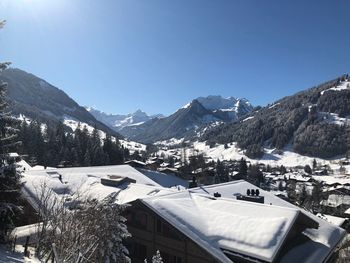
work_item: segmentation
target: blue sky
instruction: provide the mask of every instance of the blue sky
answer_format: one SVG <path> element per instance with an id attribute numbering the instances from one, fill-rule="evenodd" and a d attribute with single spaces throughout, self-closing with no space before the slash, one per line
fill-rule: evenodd
<path id="1" fill-rule="evenodd" d="M 37 75 L 63 90 L 80 104 L 92 106 L 110 113 L 128 113 L 140 108 L 149 113 L 160 113 L 169 114 L 198 96 L 215 95 L 245 97 L 255 105 L 265 105 L 279 98 L 313 86 L 342 74 L 350 72 L 350 48 L 349 19 L 350 1 L 294 0 L 289 1 L 235 0 L 73 0 L 0 0 L 0 18 L 7 20 L 7 25 L 0 33 L 0 61 L 9 60 L 17 67 Z"/>

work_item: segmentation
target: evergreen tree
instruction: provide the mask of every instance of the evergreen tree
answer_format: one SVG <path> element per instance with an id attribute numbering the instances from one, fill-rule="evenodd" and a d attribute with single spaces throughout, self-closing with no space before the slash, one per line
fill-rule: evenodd
<path id="1" fill-rule="evenodd" d="M 278 189 L 279 191 L 283 191 L 284 189 L 282 181 L 279 181 L 278 185 Z"/>
<path id="2" fill-rule="evenodd" d="M 317 181 L 316 181 L 314 186 L 312 190 L 311 201 L 312 199 L 312 208 L 314 212 L 322 212 L 320 211 L 319 211 L 321 206 L 320 205 L 320 204 L 322 200 L 322 190 L 321 183 Z"/>
<path id="3" fill-rule="evenodd" d="M 3 241 L 11 228 L 14 227 L 14 221 L 16 214 L 20 212 L 20 207 L 18 206 L 20 195 L 20 189 L 19 176 L 16 172 L 14 164 L 9 157 L 8 152 L 20 143 L 15 141 L 17 129 L 15 128 L 16 120 L 12 118 L 9 112 L 7 112 L 6 93 L 7 84 L 3 82 L 0 82 L 0 241 Z M 9 63 L 0 63 L 0 73 L 8 67 Z M 0 28 L 4 26 L 4 21 L 0 21 Z"/>
<path id="4" fill-rule="evenodd" d="M 282 165 L 281 164 L 279 171 L 280 169 L 280 172 L 282 175 L 286 173 L 287 172 L 286 168 Z"/>
<path id="5" fill-rule="evenodd" d="M 245 179 L 247 177 L 247 173 L 248 169 L 246 161 L 244 158 L 241 158 L 239 165 L 239 173 L 241 177 L 241 178 Z"/>
<path id="6" fill-rule="evenodd" d="M 249 168 L 247 179 L 249 182 L 259 187 L 260 187 L 260 184 L 264 182 L 264 178 L 263 174 L 260 170 L 258 165 L 251 165 Z"/>
<path id="7" fill-rule="evenodd" d="M 310 166 L 309 165 L 305 165 L 304 167 L 304 171 L 309 174 L 313 173 L 312 172 L 312 170 Z"/>
<path id="8" fill-rule="evenodd" d="M 220 162 L 220 160 L 217 160 L 216 167 L 217 180 L 216 178 L 217 183 L 228 182 L 229 180 L 229 172 L 227 168 L 225 166 L 223 162 Z"/>
<path id="9" fill-rule="evenodd" d="M 298 197 L 299 201 L 299 204 L 302 205 L 304 204 L 308 196 L 308 195 L 305 184 L 302 187 Z"/>

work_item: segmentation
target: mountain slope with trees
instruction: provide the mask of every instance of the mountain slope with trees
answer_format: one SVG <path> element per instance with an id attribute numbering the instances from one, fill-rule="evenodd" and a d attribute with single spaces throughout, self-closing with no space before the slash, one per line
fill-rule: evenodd
<path id="1" fill-rule="evenodd" d="M 13 118 L 8 110 L 8 106 L 6 102 L 7 87 L 7 83 L 0 80 L 0 243 L 5 242 L 10 230 L 15 226 L 16 217 L 21 213 L 21 200 L 20 191 L 21 185 L 20 180 L 20 176 L 16 171 L 14 161 L 10 159 L 9 151 L 14 148 L 20 143 L 17 139 L 16 133 L 17 131 L 16 127 L 17 121 Z M 6 62 L 0 62 L 0 76 L 10 63 Z M 0 20 L 0 29 L 4 26 L 5 22 Z"/>
<path id="2" fill-rule="evenodd" d="M 253 158 L 260 158 L 263 154 L 263 148 L 268 147 L 275 148 L 282 151 L 287 146 L 291 145 L 295 152 L 306 155 L 324 158 L 328 158 L 348 153 L 350 149 L 350 105 L 350 84 L 348 75 L 344 75 L 337 78 L 305 91 L 300 92 L 294 95 L 283 98 L 271 105 L 261 108 L 256 109 L 245 119 L 235 123 L 224 124 L 207 130 L 201 139 L 210 143 L 220 143 L 224 144 L 232 142 L 237 142 L 238 147 L 244 149 L 247 156 Z"/>
<path id="3" fill-rule="evenodd" d="M 15 116 L 23 115 L 26 117 L 49 125 L 56 126 L 58 122 L 66 118 L 70 119 L 74 119 L 80 122 L 86 123 L 98 129 L 120 138 L 120 135 L 106 125 L 97 120 L 83 107 L 82 107 L 67 95 L 66 93 L 34 75 L 19 69 L 11 68 L 4 71 L 0 77 L 0 81 L 5 81 L 8 85 L 8 90 L 7 97 L 9 108 Z"/>

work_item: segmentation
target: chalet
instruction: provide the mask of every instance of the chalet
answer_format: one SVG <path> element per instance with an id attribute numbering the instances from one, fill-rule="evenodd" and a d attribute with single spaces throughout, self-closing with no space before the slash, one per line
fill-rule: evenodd
<path id="1" fill-rule="evenodd" d="M 339 217 L 326 214 L 322 214 L 318 213 L 317 216 L 332 224 L 342 228 L 345 229 L 347 229 L 348 228 L 349 220 L 348 218 Z"/>
<path id="2" fill-rule="evenodd" d="M 328 171 L 326 169 L 322 169 L 320 170 L 316 170 L 312 173 L 315 175 L 320 175 L 318 176 L 324 175 L 328 175 Z"/>
<path id="3" fill-rule="evenodd" d="M 165 263 L 250 262 L 328 262 L 345 235 L 345 231 L 269 193 L 261 189 L 257 192 L 255 186 L 242 180 L 221 184 L 186 189 L 170 186 L 179 184 L 178 178 L 157 172 L 134 168 L 127 165 L 114 166 L 63 168 L 54 170 L 29 171 L 24 174 L 24 187 L 27 198 L 35 202 L 35 189 L 45 180 L 56 196 L 64 199 L 78 191 L 87 192 L 96 198 L 101 199 L 112 193 L 117 193 L 117 202 L 131 204 L 125 212 L 128 228 L 133 237 L 125 241 L 133 262 L 143 262 L 146 257 L 149 261 L 158 249 Z M 254 189 L 255 196 L 259 192 L 259 202 L 252 202 L 251 198 L 238 198 L 247 194 L 247 189 Z M 67 191 L 61 191 L 63 186 Z"/>
<path id="4" fill-rule="evenodd" d="M 131 161 L 126 161 L 125 164 L 128 165 L 129 165 L 135 168 L 146 168 L 147 164 L 143 162 L 136 160 L 129 160 Z"/>
<path id="5" fill-rule="evenodd" d="M 256 187 L 242 180 L 223 184 L 201 187 L 165 195 L 141 198 L 132 202 L 127 216 L 131 223 L 129 229 L 133 237 L 127 242 L 131 253 L 132 262 L 143 262 L 144 257 L 149 259 L 159 249 L 165 262 L 292 262 L 329 262 L 340 241 L 345 237 L 345 231 L 338 227 L 331 225 L 326 221 L 298 208 L 283 200 L 267 192 L 260 190 L 260 194 L 265 200 L 264 204 L 247 201 L 239 201 L 236 197 L 244 195 L 241 190 Z"/>

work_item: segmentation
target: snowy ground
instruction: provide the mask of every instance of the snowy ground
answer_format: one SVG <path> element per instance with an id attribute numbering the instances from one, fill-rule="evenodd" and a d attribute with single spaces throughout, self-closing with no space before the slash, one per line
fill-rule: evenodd
<path id="1" fill-rule="evenodd" d="M 239 160 L 244 158 L 252 163 L 262 163 L 274 166 L 279 165 L 277 166 L 283 165 L 286 167 L 290 167 L 310 165 L 311 166 L 314 159 L 316 160 L 319 165 L 328 165 L 335 170 L 339 168 L 339 160 L 342 158 L 326 159 L 316 158 L 302 155 L 294 152 L 290 144 L 281 151 L 274 149 L 265 148 L 263 157 L 260 159 L 252 159 L 247 157 L 242 149 L 238 148 L 235 142 L 227 144 L 227 148 L 222 144 L 218 144 L 214 147 L 210 148 L 205 142 L 199 142 L 197 141 L 185 149 L 187 158 L 193 155 L 202 154 L 209 159 L 216 161 L 217 160 Z M 180 148 L 176 149 L 168 149 L 163 145 L 158 152 L 159 155 L 172 156 L 179 158 L 181 158 L 181 154 L 183 154 L 184 150 Z M 345 169 L 350 171 L 350 167 L 344 166 Z M 171 147 L 174 144 L 170 144 Z"/>
<path id="2" fill-rule="evenodd" d="M 23 246 L 16 246 L 16 252 L 12 252 L 9 248 L 3 245 L 0 245 L 0 263 L 17 263 L 21 262 L 32 263 L 39 263 L 40 261 L 32 255 L 30 258 L 26 257 L 23 256 Z M 32 250 L 30 253 L 33 254 Z"/>
<path id="3" fill-rule="evenodd" d="M 350 125 L 350 119 L 349 117 L 345 118 L 339 117 L 338 114 L 334 113 L 323 112 L 319 112 L 318 114 L 320 118 L 322 118 L 326 123 L 340 125 Z"/>
<path id="4" fill-rule="evenodd" d="M 70 116 L 65 116 L 63 121 L 64 125 L 65 125 L 69 127 L 74 131 L 79 127 L 80 124 L 80 128 L 82 131 L 85 127 L 87 129 L 90 134 L 92 134 L 94 127 L 86 123 L 80 122 L 72 117 Z M 100 130 L 98 130 L 99 134 L 101 139 L 104 139 L 106 137 L 106 133 Z"/>
<path id="5" fill-rule="evenodd" d="M 132 141 L 126 140 L 119 140 L 120 144 L 125 147 L 123 148 L 128 148 L 131 154 L 132 154 L 136 151 L 146 151 L 146 145 Z"/>
<path id="6" fill-rule="evenodd" d="M 350 81 L 344 81 L 340 83 L 341 84 L 335 87 L 333 87 L 329 89 L 325 90 L 321 92 L 321 95 L 324 95 L 326 92 L 331 91 L 339 91 L 343 90 L 350 89 Z"/>

